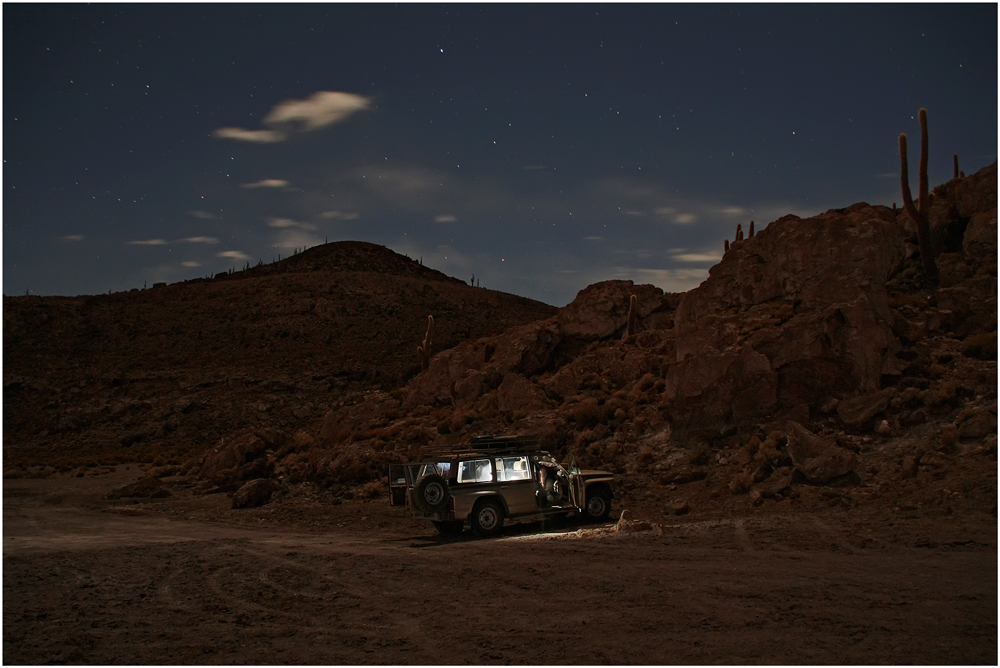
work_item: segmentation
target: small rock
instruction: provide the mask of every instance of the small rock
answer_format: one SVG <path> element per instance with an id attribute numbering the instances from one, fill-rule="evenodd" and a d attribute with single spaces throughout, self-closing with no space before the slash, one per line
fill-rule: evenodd
<path id="1" fill-rule="evenodd" d="M 688 513 L 690 509 L 687 499 L 678 499 L 667 506 L 667 513 L 671 515 L 682 515 Z"/>
<path id="2" fill-rule="evenodd" d="M 751 491 L 750 496 L 752 505 L 757 506 L 761 504 L 764 500 L 763 495 L 756 489 Z"/>
<path id="3" fill-rule="evenodd" d="M 886 420 L 882 420 L 876 429 L 876 432 L 880 435 L 884 436 L 890 433 L 891 429 L 889 424 Z"/>

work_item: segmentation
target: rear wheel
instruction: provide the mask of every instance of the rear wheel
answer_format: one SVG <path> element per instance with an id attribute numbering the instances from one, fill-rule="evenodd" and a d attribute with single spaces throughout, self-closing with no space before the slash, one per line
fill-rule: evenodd
<path id="1" fill-rule="evenodd" d="M 459 520 L 454 521 L 433 521 L 432 523 L 441 535 L 458 535 L 463 531 L 464 523 Z"/>
<path id="2" fill-rule="evenodd" d="M 446 508 L 451 495 L 446 479 L 437 474 L 428 474 L 418 480 L 412 491 L 412 498 L 418 509 L 428 513 L 438 513 Z"/>
<path id="3" fill-rule="evenodd" d="M 490 499 L 484 499 L 477 503 L 473 511 L 471 518 L 471 524 L 474 531 L 480 536 L 487 537 L 495 535 L 499 532 L 503 525 L 504 519 L 504 514 L 501 506 L 497 501 Z"/>
<path id="4" fill-rule="evenodd" d="M 584 514 L 587 519 L 591 521 L 598 522 L 606 520 L 611 511 L 611 494 L 605 489 L 599 488 L 592 491 L 588 491 L 586 503 L 584 509 Z"/>

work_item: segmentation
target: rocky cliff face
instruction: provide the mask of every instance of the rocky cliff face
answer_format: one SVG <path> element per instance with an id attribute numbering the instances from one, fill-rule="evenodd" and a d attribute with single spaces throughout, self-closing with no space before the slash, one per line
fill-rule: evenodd
<path id="1" fill-rule="evenodd" d="M 806 219 L 784 216 L 751 238 L 735 242 L 702 286 L 683 294 L 664 294 L 655 287 L 614 280 L 589 286 L 555 316 L 489 337 L 467 341 L 434 357 L 428 369 L 395 393 L 375 393 L 357 406 L 348 406 L 325 415 L 318 449 L 297 460 L 298 476 L 320 476 L 342 454 L 360 448 L 374 460 L 367 474 L 375 478 L 384 462 L 459 443 L 477 432 L 540 434 L 548 447 L 587 465 L 606 466 L 649 484 L 699 484 L 705 494 L 753 492 L 751 499 L 786 498 L 795 484 L 881 484 L 914 478 L 924 464 L 938 476 L 944 458 L 961 452 L 996 461 L 996 167 L 936 189 L 932 224 L 939 250 L 940 284 L 932 285 L 922 278 L 913 226 L 902 211 L 861 203 Z M 638 296 L 637 335 L 623 338 L 631 294 Z"/>

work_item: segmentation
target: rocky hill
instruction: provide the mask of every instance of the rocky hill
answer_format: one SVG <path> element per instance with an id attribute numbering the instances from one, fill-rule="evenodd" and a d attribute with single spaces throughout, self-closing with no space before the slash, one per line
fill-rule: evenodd
<path id="1" fill-rule="evenodd" d="M 78 297 L 4 297 L 4 467 L 9 472 L 20 466 L 78 467 L 127 461 L 183 462 L 247 425 L 267 424 L 278 430 L 298 430 L 362 391 L 397 389 L 422 368 L 416 350 L 425 336 L 428 314 L 435 317 L 432 349 L 440 350 L 550 315 L 557 310 L 542 303 L 486 289 L 476 289 L 378 245 L 342 241 L 315 247 L 286 259 L 231 274 L 115 294 Z"/>
<path id="2" fill-rule="evenodd" d="M 903 211 L 861 203 L 806 219 L 786 215 L 756 235 L 733 243 L 702 286 L 683 294 L 666 294 L 652 286 L 613 281 L 591 285 L 555 315 L 486 337 L 468 339 L 434 357 L 428 368 L 394 391 L 373 390 L 319 418 L 304 419 L 298 442 L 279 441 L 268 431 L 245 429 L 184 469 L 204 477 L 206 490 L 235 487 L 243 477 L 267 475 L 289 482 L 316 481 L 343 495 L 365 483 L 363 494 L 378 493 L 385 464 L 455 445 L 479 433 L 533 434 L 562 457 L 617 472 L 623 504 L 651 513 L 795 502 L 927 506 L 946 514 L 960 508 L 996 513 L 996 294 L 996 164 L 935 189 L 930 218 L 940 277 L 932 281 L 923 275 L 914 225 Z M 631 295 L 636 297 L 634 333 L 627 332 Z"/>
<path id="3" fill-rule="evenodd" d="M 615 280 L 589 286 L 560 311 L 421 273 L 364 274 L 330 270 L 352 260 L 305 253 L 280 266 L 106 299 L 5 301 L 5 353 L 18 364 L 5 367 L 5 415 L 15 415 L 13 438 L 5 437 L 5 475 L 35 474 L 28 453 L 47 453 L 66 441 L 87 457 L 102 434 L 127 433 L 110 452 L 159 457 L 173 466 L 151 472 L 189 475 L 205 491 L 232 491 L 251 478 L 317 483 L 335 496 L 383 494 L 384 465 L 455 445 L 480 433 L 533 434 L 559 456 L 618 473 L 621 505 L 656 514 L 792 503 L 859 504 L 996 512 L 997 169 L 997 164 L 935 188 L 929 217 L 939 277 L 924 276 L 914 225 L 905 211 L 861 203 L 806 219 L 786 215 L 753 236 L 734 242 L 701 286 L 684 294 L 666 294 L 653 286 Z M 421 372 L 414 352 L 427 312 L 439 322 L 439 351 Z M 61 349 L 80 380 L 68 385 L 50 379 Z M 38 333 L 56 320 L 78 334 L 41 343 Z M 128 298 L 136 300 L 130 312 L 97 305 Z M 174 443 L 196 438 L 204 453 Z M 98 364 L 109 347 L 118 363 Z"/>

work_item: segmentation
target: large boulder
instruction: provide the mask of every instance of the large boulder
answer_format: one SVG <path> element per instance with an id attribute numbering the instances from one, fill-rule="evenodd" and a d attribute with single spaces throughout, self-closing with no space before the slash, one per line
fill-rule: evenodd
<path id="1" fill-rule="evenodd" d="M 893 388 L 886 389 L 856 397 L 849 398 L 839 402 L 837 406 L 837 413 L 841 420 L 850 427 L 861 429 L 871 426 L 873 419 L 887 408 L 895 393 Z"/>
<path id="2" fill-rule="evenodd" d="M 264 505 L 270 501 L 273 493 L 280 487 L 274 480 L 268 479 L 256 479 L 248 482 L 243 485 L 234 493 L 232 503 L 232 508 L 237 509 L 254 507 L 258 507 Z"/>
<path id="3" fill-rule="evenodd" d="M 660 288 L 646 284 L 635 285 L 631 280 L 611 280 L 593 284 L 580 291 L 575 299 L 561 310 L 556 317 L 561 332 L 564 336 L 590 340 L 604 339 L 613 335 L 627 324 L 631 294 L 637 295 L 637 311 L 636 316 L 640 323 L 657 312 L 665 310 L 672 311 L 676 306 L 676 296 L 664 294 Z M 636 329 L 643 329 L 640 324 Z"/>
<path id="4" fill-rule="evenodd" d="M 786 427 L 788 442 L 787 448 L 796 471 L 808 482 L 814 484 L 823 484 L 850 473 L 856 464 L 856 457 L 853 452 L 839 446 L 831 440 L 812 433 L 796 422 L 789 422 Z"/>
<path id="5" fill-rule="evenodd" d="M 268 443 L 251 430 L 228 440 L 223 438 L 215 448 L 205 455 L 202 461 L 199 473 L 204 478 L 214 478 L 223 471 L 239 467 L 264 455 L 268 447 Z"/>
<path id="6" fill-rule="evenodd" d="M 528 377 L 542 372 L 552 361 L 555 349 L 563 339 L 554 318 L 508 329 L 504 334 L 463 343 L 433 357 L 428 368 L 411 381 L 408 387 L 409 392 L 402 404 L 403 411 L 409 411 L 418 406 L 449 402 L 461 397 L 463 401 L 471 401 L 484 393 L 495 389 L 506 375 L 513 373 Z"/>

